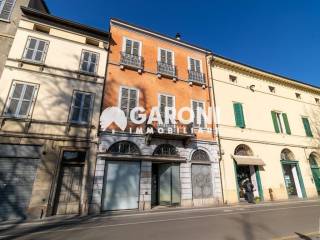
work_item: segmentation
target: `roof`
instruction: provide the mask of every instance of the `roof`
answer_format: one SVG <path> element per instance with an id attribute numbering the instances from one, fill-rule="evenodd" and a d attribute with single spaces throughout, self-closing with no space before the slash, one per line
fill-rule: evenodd
<path id="1" fill-rule="evenodd" d="M 320 87 L 315 85 L 303 82 L 289 77 L 278 74 L 268 71 L 262 69 L 251 65 L 245 64 L 235 60 L 213 53 L 213 57 L 217 57 L 233 63 L 241 65 L 247 68 L 251 68 L 252 69 L 266 74 L 276 76 L 274 77 L 282 78 L 296 84 L 307 86 L 311 88 L 313 88 L 313 90 L 315 90 L 319 91 L 320 89 Z"/>
<path id="2" fill-rule="evenodd" d="M 75 31 L 79 32 L 79 31 L 83 34 L 92 36 L 93 37 L 105 40 L 109 40 L 108 39 L 110 35 L 109 32 L 102 30 L 96 28 L 72 21 L 55 16 L 50 14 L 44 13 L 34 9 L 22 6 L 21 9 L 24 14 L 28 17 L 35 18 L 36 20 L 45 21 L 49 24 L 53 24 L 57 25 L 62 28 L 66 28 Z"/>
<path id="3" fill-rule="evenodd" d="M 111 18 L 109 22 L 114 23 L 125 26 L 150 35 L 155 36 L 162 39 L 173 42 L 176 44 L 180 45 L 209 54 L 211 53 L 211 50 L 204 48 L 200 46 L 195 45 L 182 40 L 179 40 L 175 38 L 158 32 L 142 27 L 135 25 L 119 19 L 113 18 Z"/>

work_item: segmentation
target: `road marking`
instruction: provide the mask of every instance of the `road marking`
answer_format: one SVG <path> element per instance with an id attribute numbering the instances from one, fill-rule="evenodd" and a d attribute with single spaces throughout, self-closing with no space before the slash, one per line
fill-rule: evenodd
<path id="1" fill-rule="evenodd" d="M 212 217 L 223 216 L 233 215 L 240 214 L 237 212 L 231 212 L 229 213 L 223 213 L 204 215 L 185 217 L 166 219 L 161 220 L 161 219 L 157 220 L 143 221 L 129 223 L 109 224 L 96 226 L 86 227 L 82 226 L 71 228 L 62 229 L 48 230 L 31 233 L 28 235 L 33 235 L 46 233 L 59 232 L 65 232 L 81 230 L 97 229 L 104 228 L 108 228 L 125 226 L 136 225 L 144 224 L 157 223 L 165 222 L 180 221 L 190 220 L 195 219 L 199 219 Z M 286 207 L 286 208 L 264 209 L 252 210 L 254 211 L 241 212 L 241 214 L 248 213 L 259 213 L 282 210 L 295 209 L 301 208 L 320 207 L 320 205 L 308 205 L 308 206 Z M 20 235 L 18 234 L 14 235 L 5 235 L 1 236 L 0 234 L 0 239 L 3 239 L 7 237 L 12 237 Z"/>

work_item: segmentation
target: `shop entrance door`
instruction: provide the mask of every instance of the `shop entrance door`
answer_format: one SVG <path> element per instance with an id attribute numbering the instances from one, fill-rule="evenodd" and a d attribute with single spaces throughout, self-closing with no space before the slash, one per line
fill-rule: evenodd
<path id="1" fill-rule="evenodd" d="M 152 169 L 152 205 L 155 206 L 160 205 L 162 206 L 179 205 L 181 200 L 180 177 L 180 164 L 166 164 L 168 163 L 163 164 L 159 164 L 153 164 Z"/>

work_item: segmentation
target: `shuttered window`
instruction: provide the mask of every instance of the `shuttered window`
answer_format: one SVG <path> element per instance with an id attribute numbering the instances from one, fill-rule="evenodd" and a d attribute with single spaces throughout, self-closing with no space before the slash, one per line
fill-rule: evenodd
<path id="1" fill-rule="evenodd" d="M 291 130 L 290 125 L 289 123 L 287 114 L 285 113 L 278 112 L 272 111 L 271 113 L 274 126 L 275 132 L 278 133 L 285 133 L 285 132 L 289 135 L 291 135 Z"/>
<path id="2" fill-rule="evenodd" d="M 0 19 L 4 20 L 9 21 L 15 4 L 15 0 L 0 0 Z"/>
<path id="3" fill-rule="evenodd" d="M 159 108 L 161 109 L 159 109 L 161 116 L 164 122 L 165 118 L 165 108 L 168 107 L 174 107 L 175 105 L 174 101 L 174 97 L 169 95 L 165 95 L 161 94 L 160 96 L 159 94 Z"/>
<path id="4" fill-rule="evenodd" d="M 72 105 L 71 110 L 71 116 L 70 120 L 72 123 L 87 124 L 89 121 L 92 110 L 93 104 L 93 95 L 92 93 L 88 93 L 77 91 L 75 91 L 73 97 Z"/>
<path id="5" fill-rule="evenodd" d="M 140 55 L 140 42 L 128 39 L 125 39 L 125 53 L 128 54 L 138 56 Z"/>
<path id="6" fill-rule="evenodd" d="M 125 114 L 128 118 L 130 117 L 130 113 L 133 108 L 137 107 L 138 103 L 138 91 L 135 89 L 123 87 L 121 87 L 120 92 L 120 106 L 121 110 L 123 110 Z"/>
<path id="7" fill-rule="evenodd" d="M 14 82 L 12 86 L 11 92 L 9 97 L 8 100 L 4 114 L 4 115 L 14 117 L 23 118 L 30 117 L 31 107 L 32 109 L 33 104 L 35 101 L 36 92 L 39 86 L 35 85 L 22 83 Z"/>
<path id="8" fill-rule="evenodd" d="M 234 112 L 235 118 L 236 126 L 240 128 L 244 128 L 246 127 L 245 122 L 244 114 L 243 111 L 243 107 L 241 103 L 233 103 Z"/>
<path id="9" fill-rule="evenodd" d="M 308 137 L 313 137 L 313 135 L 310 125 L 309 119 L 305 117 L 302 117 L 302 120 L 306 134 Z"/>
<path id="10" fill-rule="evenodd" d="M 160 49 L 160 54 L 159 58 L 160 62 L 165 63 L 169 65 L 173 65 L 173 52 L 163 49 Z"/>
<path id="11" fill-rule="evenodd" d="M 197 72 L 201 72 L 201 67 L 200 60 L 192 59 L 194 58 L 189 58 L 189 66 L 191 71 Z"/>
<path id="12" fill-rule="evenodd" d="M 88 73 L 95 74 L 97 71 L 98 62 L 99 58 L 99 54 L 97 53 L 84 50 L 81 57 L 80 71 Z"/>
<path id="13" fill-rule="evenodd" d="M 205 127 L 205 120 L 203 116 L 201 114 L 200 121 L 199 121 L 197 116 L 198 116 L 199 109 L 205 110 L 204 109 L 204 102 L 198 101 L 196 101 L 192 100 L 192 108 L 194 115 L 194 123 L 193 121 L 194 127 L 206 128 Z"/>
<path id="14" fill-rule="evenodd" d="M 34 38 L 33 37 L 29 37 L 27 42 L 23 57 L 26 60 L 41 63 L 43 63 L 45 59 L 49 44 L 48 41 L 43 40 Z"/>

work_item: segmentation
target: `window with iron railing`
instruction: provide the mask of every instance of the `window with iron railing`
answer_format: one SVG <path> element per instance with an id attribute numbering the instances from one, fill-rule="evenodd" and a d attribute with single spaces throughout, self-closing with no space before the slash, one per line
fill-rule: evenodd
<path id="1" fill-rule="evenodd" d="M 126 53 L 127 52 L 121 52 L 121 56 L 120 63 L 123 65 L 140 69 L 144 68 L 143 67 L 143 58 L 140 56 L 135 55 Z"/>
<path id="2" fill-rule="evenodd" d="M 192 59 L 194 58 L 189 58 L 189 68 L 188 73 L 189 81 L 197 83 L 204 84 L 205 82 L 205 77 L 203 73 L 202 72 L 201 68 L 201 64 L 200 60 Z"/>
<path id="3" fill-rule="evenodd" d="M 120 61 L 122 65 L 133 67 L 135 68 L 142 69 L 143 65 L 143 60 L 141 56 L 141 42 L 139 41 L 134 40 L 126 38 L 124 38 L 124 41 L 123 50 L 121 53 L 121 57 Z"/>
<path id="4" fill-rule="evenodd" d="M 176 69 L 174 65 L 174 54 L 172 51 L 160 48 L 159 47 L 158 62 L 158 73 L 163 75 L 175 77 L 176 75 Z"/>

